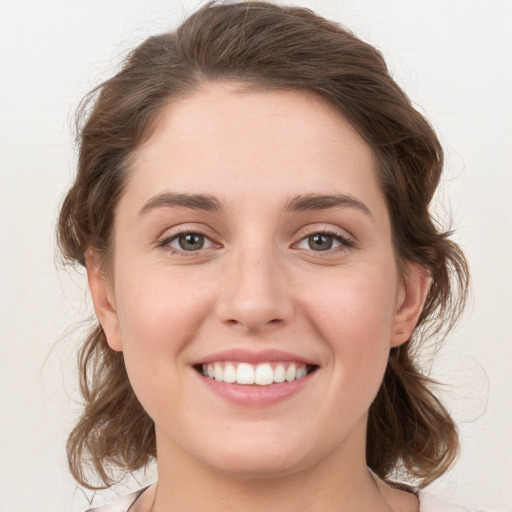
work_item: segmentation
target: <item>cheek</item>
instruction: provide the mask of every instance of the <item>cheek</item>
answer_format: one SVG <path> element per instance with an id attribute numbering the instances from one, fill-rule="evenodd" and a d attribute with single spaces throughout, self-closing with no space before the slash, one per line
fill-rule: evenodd
<path id="1" fill-rule="evenodd" d="M 205 305 L 210 301 L 208 290 L 200 286 L 201 278 L 191 280 L 189 275 L 163 268 L 128 271 L 117 280 L 119 284 L 116 288 L 116 304 L 123 347 L 129 348 L 133 345 L 151 346 L 162 349 L 178 345 L 183 341 L 189 339 L 198 326 L 199 320 L 205 313 Z"/>
<path id="2" fill-rule="evenodd" d="M 184 366 L 182 358 L 183 350 L 196 336 L 208 312 L 211 301 L 208 291 L 197 286 L 183 275 L 176 273 L 172 275 L 167 271 L 160 268 L 141 272 L 127 272 L 119 276 L 115 290 L 119 330 L 126 367 L 134 390 L 141 401 L 150 411 L 155 389 L 166 389 L 166 393 L 175 393 L 177 388 L 173 383 L 180 378 Z"/>
<path id="3" fill-rule="evenodd" d="M 384 272 L 377 267 L 368 265 L 367 267 L 355 269 L 350 267 L 340 268 L 337 272 L 313 275 L 310 282 L 306 283 L 302 295 L 308 299 L 303 300 L 304 307 L 309 310 L 309 315 L 319 330 L 328 332 L 327 338 L 339 339 L 340 347 L 350 345 L 350 341 L 367 342 L 371 344 L 378 344 L 384 338 L 389 343 L 389 335 L 394 318 L 396 298 L 397 282 L 396 273 L 391 270 L 389 265 Z"/>
<path id="4" fill-rule="evenodd" d="M 369 394 L 377 392 L 388 360 L 395 308 L 397 279 L 392 266 L 387 266 L 387 273 L 373 266 L 361 269 L 343 268 L 336 274 L 318 278 L 308 286 L 310 291 L 309 299 L 303 303 L 305 314 L 320 336 L 329 347 L 331 354 L 330 363 L 333 367 L 336 385 L 344 389 L 354 389 L 353 398 L 368 395 L 361 390 L 368 389 Z"/>

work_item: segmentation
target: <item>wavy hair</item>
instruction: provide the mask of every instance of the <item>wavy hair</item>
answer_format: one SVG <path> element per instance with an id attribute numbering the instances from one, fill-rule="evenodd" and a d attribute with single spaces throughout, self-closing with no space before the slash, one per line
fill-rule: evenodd
<path id="1" fill-rule="evenodd" d="M 79 155 L 77 176 L 62 205 L 58 225 L 58 243 L 64 262 L 85 265 L 85 252 L 91 248 L 102 257 L 108 257 L 116 206 L 125 186 L 129 160 L 135 149 L 150 136 L 159 112 L 166 103 L 195 91 L 207 81 L 234 81 L 256 90 L 305 90 L 319 95 L 342 113 L 372 148 L 378 163 L 378 176 L 390 214 L 394 247 L 399 269 L 407 261 L 419 263 L 428 270 L 432 283 L 417 326 L 409 342 L 391 350 L 385 376 L 377 396 L 370 408 L 367 435 L 367 464 L 380 478 L 389 479 L 399 475 L 422 487 L 444 473 L 458 454 L 458 437 L 454 421 L 431 389 L 431 381 L 419 370 L 414 357 L 416 348 L 427 340 L 440 341 L 462 311 L 467 294 L 469 274 L 463 252 L 434 221 L 429 208 L 443 169 L 443 151 L 433 129 L 391 77 L 381 53 L 343 27 L 303 8 L 279 6 L 268 2 L 210 3 L 187 18 L 177 30 L 148 38 L 128 55 L 120 71 L 89 94 L 79 110 Z M 110 350 L 101 326 L 96 324 L 81 346 L 79 354 L 80 381 L 84 402 L 84 410 L 67 442 L 70 469 L 77 482 L 92 489 L 112 486 L 116 469 L 130 472 L 145 466 L 156 454 L 154 425 L 135 396 L 128 379 L 122 353 Z M 90 468 L 102 480 L 99 485 L 88 478 Z"/>

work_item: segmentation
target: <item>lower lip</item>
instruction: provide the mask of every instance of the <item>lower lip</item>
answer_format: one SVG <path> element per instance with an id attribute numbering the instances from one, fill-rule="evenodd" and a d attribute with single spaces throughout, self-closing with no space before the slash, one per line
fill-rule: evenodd
<path id="1" fill-rule="evenodd" d="M 214 393 L 226 400 L 237 405 L 252 406 L 263 406 L 276 404 L 290 398 L 301 391 L 310 381 L 316 371 L 310 373 L 305 377 L 289 382 L 277 383 L 265 386 L 255 385 L 245 385 L 225 383 L 202 375 L 196 372 L 205 385 Z"/>

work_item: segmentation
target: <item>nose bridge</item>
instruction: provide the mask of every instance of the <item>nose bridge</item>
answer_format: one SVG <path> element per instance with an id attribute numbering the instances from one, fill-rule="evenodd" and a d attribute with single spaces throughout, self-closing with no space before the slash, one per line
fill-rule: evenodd
<path id="1" fill-rule="evenodd" d="M 279 264 L 274 250 L 269 247 L 262 248 L 253 246 L 242 252 L 239 257 L 239 261 L 235 264 L 238 277 L 238 294 L 246 300 L 257 302 L 259 298 L 263 299 L 266 304 L 273 298 L 278 290 L 279 270 Z"/>
<path id="2" fill-rule="evenodd" d="M 220 301 L 218 310 L 221 320 L 244 327 L 247 331 L 255 331 L 268 328 L 286 322 L 293 313 L 293 302 L 283 269 L 279 254 L 270 240 L 264 240 L 254 237 L 234 249 L 232 253 L 226 262 L 226 284 L 225 291 Z"/>

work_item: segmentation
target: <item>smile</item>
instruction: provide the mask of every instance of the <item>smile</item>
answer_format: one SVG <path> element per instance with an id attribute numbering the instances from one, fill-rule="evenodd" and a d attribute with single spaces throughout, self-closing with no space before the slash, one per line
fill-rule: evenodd
<path id="1" fill-rule="evenodd" d="M 208 377 L 218 382 L 222 382 L 243 385 L 251 385 L 266 386 L 303 379 L 317 367 L 300 363 L 270 363 L 250 364 L 246 362 L 231 362 L 214 362 L 200 365 L 200 370 L 203 376 Z"/>

